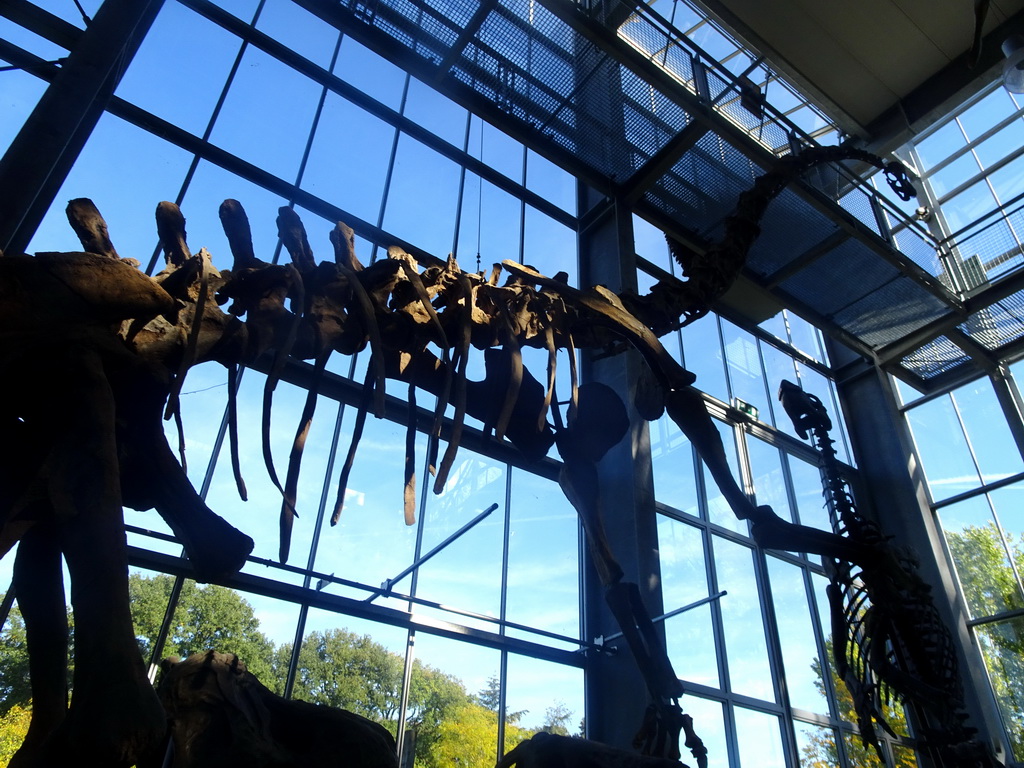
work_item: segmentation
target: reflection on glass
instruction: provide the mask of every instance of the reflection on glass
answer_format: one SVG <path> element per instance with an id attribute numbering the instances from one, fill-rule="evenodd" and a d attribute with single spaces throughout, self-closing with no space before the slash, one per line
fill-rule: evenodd
<path id="1" fill-rule="evenodd" d="M 512 474 L 506 615 L 507 620 L 571 637 L 578 637 L 580 630 L 579 578 L 579 526 L 577 514 L 555 482 L 524 471 L 514 470 Z M 525 637 L 538 642 L 551 642 L 536 635 L 524 633 Z M 511 636 L 519 633 L 514 630 L 509 630 Z"/>
<path id="2" fill-rule="evenodd" d="M 792 514 L 781 462 L 781 455 L 778 449 L 748 434 L 746 442 L 753 478 L 754 491 L 757 505 L 770 505 L 777 514 L 784 519 L 792 521 Z"/>
<path id="3" fill-rule="evenodd" d="M 755 766 L 759 768 L 785 768 L 786 764 L 782 746 L 781 723 L 777 716 L 740 707 L 735 707 L 734 711 L 737 733 L 742 736 L 738 739 L 741 764 Z"/>
<path id="4" fill-rule="evenodd" d="M 651 456 L 655 491 L 655 497 L 658 501 L 695 516 L 699 515 L 698 496 L 694 466 L 694 455 L 692 445 L 675 423 L 666 414 L 650 425 Z"/>
<path id="5" fill-rule="evenodd" d="M 840 766 L 841 762 L 836 741 L 836 734 L 833 729 L 814 725 L 799 721 L 794 721 L 794 725 L 801 768 L 824 768 L 824 766 Z"/>
<path id="6" fill-rule="evenodd" d="M 984 657 L 1003 722 L 1011 742 L 1011 746 L 1015 760 L 1024 759 L 1024 618 L 1017 617 L 1008 621 L 979 625 L 975 630 Z"/>
<path id="7" fill-rule="evenodd" d="M 987 484 L 1021 471 L 1024 467 L 1022 460 L 994 391 L 991 380 L 986 377 L 953 391 L 952 396 L 960 415 L 981 474 L 982 481 Z"/>
<path id="8" fill-rule="evenodd" d="M 708 517 L 710 521 L 738 533 L 746 534 L 748 529 L 747 522 L 736 517 L 726 499 L 719 489 L 707 466 L 702 464 L 707 499 Z M 726 455 L 732 476 L 738 481 L 740 477 L 736 452 L 735 434 L 732 428 L 714 419 L 715 425 L 722 439 Z"/>
<path id="9" fill-rule="evenodd" d="M 962 590 L 973 617 L 984 617 L 1024 607 L 1024 593 L 1021 589 L 1019 571 L 1024 564 L 1024 553 L 1021 549 L 1019 536 L 1004 534 L 994 518 L 986 496 L 980 495 L 943 508 L 939 512 L 948 547 L 956 567 Z M 1008 543 L 1011 547 L 1018 566 L 1015 570 L 1007 551 Z"/>
<path id="10" fill-rule="evenodd" d="M 751 549 L 715 535 L 713 542 L 718 588 L 729 593 L 720 600 L 722 618 L 727 654 L 730 683 L 733 691 L 768 701 L 775 701 L 775 693 L 768 659 L 762 611 Z"/>
<path id="11" fill-rule="evenodd" d="M 976 487 L 980 484 L 980 479 L 952 401 L 948 395 L 925 403 L 906 412 L 907 420 L 934 500 L 941 500 Z"/>
<path id="12" fill-rule="evenodd" d="M 495 502 L 500 507 L 481 522 L 448 545 L 418 570 L 417 596 L 436 602 L 495 617 L 500 615 L 501 569 L 504 532 L 503 512 L 506 492 L 506 466 L 462 448 L 459 453 L 442 494 L 428 496 L 421 525 L 423 529 L 421 554 L 428 552 Z M 493 623 L 482 623 L 482 628 L 493 629 Z"/>
<path id="13" fill-rule="evenodd" d="M 828 531 L 832 530 L 824 497 L 820 471 L 818 467 L 791 455 L 787 455 L 787 459 L 791 476 L 800 524 L 817 528 Z"/>
<path id="14" fill-rule="evenodd" d="M 764 374 L 757 342 L 753 335 L 740 329 L 728 321 L 722 320 L 721 324 L 732 396 L 756 407 L 759 420 L 771 423 L 771 408 L 768 399 Z"/>
<path id="15" fill-rule="evenodd" d="M 820 659 L 805 586 L 802 569 L 774 557 L 768 557 L 768 568 L 790 704 L 794 707 L 823 714 L 829 713 L 822 674 L 823 667 Z"/>

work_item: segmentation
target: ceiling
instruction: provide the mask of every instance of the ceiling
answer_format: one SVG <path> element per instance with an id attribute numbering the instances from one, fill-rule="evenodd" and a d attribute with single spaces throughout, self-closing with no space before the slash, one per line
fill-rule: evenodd
<path id="1" fill-rule="evenodd" d="M 375 0 L 370 13 L 362 0 L 294 0 L 577 176 L 607 198 L 624 200 L 640 215 L 696 252 L 718 242 L 739 194 L 788 155 L 813 141 L 770 104 L 750 110 L 736 76 L 709 59 L 647 6 L 631 0 Z M 949 257 L 917 223 L 909 221 L 843 167 L 808 174 L 782 192 L 770 206 L 739 283 L 724 306 L 758 322 L 785 305 L 859 354 L 858 365 L 878 365 L 925 392 L 997 369 L 1005 356 L 1024 352 L 1024 268 L 1024 254 L 1006 251 L 1008 271 L 998 283 L 965 287 L 951 276 Z M 862 1 L 857 19 L 887 19 L 879 30 L 854 20 L 845 3 L 777 0 L 766 17 L 753 2 L 726 0 L 717 10 L 735 21 L 746 12 L 750 22 L 741 32 L 763 39 L 801 78 L 823 90 L 856 126 L 864 146 L 877 149 L 936 117 L 952 96 L 991 80 L 1007 25 L 1017 24 L 1022 0 L 994 0 L 987 15 L 982 60 L 972 71 L 967 65 L 973 20 L 938 13 L 922 0 Z M 181 0 L 190 5 L 213 13 L 207 0 Z M 880 53 L 902 77 L 885 75 Z M 583 227 L 594 210 L 581 212 Z"/>
<path id="2" fill-rule="evenodd" d="M 848 135 L 860 138 L 865 146 L 879 152 L 898 146 L 997 77 L 1001 69 L 1001 43 L 1010 33 L 1024 33 L 1024 0 L 982 0 L 982 41 L 977 62 L 972 66 L 976 0 L 936 3 L 931 0 L 860 0 L 853 2 L 810 0 L 700 0 L 710 13 L 830 114 Z"/>

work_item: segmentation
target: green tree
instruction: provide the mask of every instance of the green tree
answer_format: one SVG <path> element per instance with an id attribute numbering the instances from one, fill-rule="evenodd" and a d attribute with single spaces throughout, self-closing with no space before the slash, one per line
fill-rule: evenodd
<path id="1" fill-rule="evenodd" d="M 0 634 L 0 716 L 5 715 L 13 706 L 30 707 L 31 693 L 26 635 L 24 621 L 16 604 L 11 610 Z M 67 613 L 69 628 L 69 665 L 73 651 L 73 615 L 69 607 Z M 68 681 L 70 685 L 73 664 L 68 669 Z"/>
<path id="2" fill-rule="evenodd" d="M 1017 575 L 1024 573 L 1024 541 L 1021 536 L 999 531 L 994 522 L 982 526 L 970 526 L 959 532 L 947 532 L 946 537 L 966 600 L 973 617 L 983 617 L 1024 608 L 1024 599 L 1017 584 Z M 1017 618 L 978 626 L 976 631 L 1015 757 L 1019 760 L 1024 759 L 1024 689 L 1021 682 L 1024 678 L 1024 620 Z M 1014 560 L 1011 566 L 1007 551 Z"/>
<path id="3" fill-rule="evenodd" d="M 474 696 L 476 703 L 496 713 L 500 710 L 500 680 L 498 675 L 494 674 L 488 678 L 487 685 Z M 505 717 L 506 723 L 514 725 L 520 722 L 523 716 L 528 713 L 528 710 L 510 711 L 506 708 L 506 713 Z"/>
<path id="4" fill-rule="evenodd" d="M 174 655 L 184 658 L 194 653 L 202 653 L 211 650 L 237 654 L 255 676 L 269 688 L 280 693 L 284 685 L 275 677 L 273 667 L 274 645 L 259 629 L 259 622 L 251 605 L 233 590 L 216 585 L 199 586 L 193 581 L 185 579 L 177 606 L 173 615 L 166 642 L 160 653 L 162 658 Z M 134 573 L 129 576 L 129 595 L 138 643 L 144 659 L 151 659 L 173 587 L 174 577 L 163 574 L 147 577 Z"/>
<path id="5" fill-rule="evenodd" d="M 400 702 L 403 667 L 402 659 L 366 635 L 360 636 L 343 629 L 334 629 L 324 632 L 312 632 L 306 637 L 300 650 L 292 697 L 314 703 L 343 708 L 386 725 L 397 720 Z M 284 675 L 292 654 L 292 644 L 285 644 L 276 649 L 274 665 L 280 678 Z"/>
<path id="6" fill-rule="evenodd" d="M 572 717 L 573 713 L 564 702 L 559 700 L 554 704 L 546 709 L 544 719 L 544 724 L 541 730 L 558 735 L 566 736 L 570 735 L 568 724 Z"/>
<path id="7" fill-rule="evenodd" d="M 10 760 L 21 745 L 27 733 L 31 714 L 31 709 L 30 704 L 24 707 L 18 704 L 8 707 L 6 712 L 0 719 L 0 768 L 6 768 Z"/>

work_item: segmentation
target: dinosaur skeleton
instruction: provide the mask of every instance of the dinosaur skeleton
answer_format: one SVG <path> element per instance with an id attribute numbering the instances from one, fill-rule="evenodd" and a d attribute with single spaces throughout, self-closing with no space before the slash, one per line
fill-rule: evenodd
<path id="1" fill-rule="evenodd" d="M 157 208 L 157 224 L 167 268 L 153 279 L 138 272 L 136 262 L 118 257 L 99 214 L 88 200 L 72 201 L 68 213 L 85 253 L 0 257 L 0 357 L 11 374 L 0 385 L 0 437 L 27 446 L 19 460 L 0 470 L 3 551 L 20 538 L 15 585 L 32 637 L 64 637 L 62 589 L 53 577 L 61 553 L 69 562 L 76 619 L 75 697 L 69 712 L 62 680 L 52 669 L 66 665 L 66 649 L 39 641 L 33 655 L 34 720 L 15 765 L 42 765 L 87 745 L 113 765 L 129 765 L 163 728 L 134 649 L 124 581 L 126 554 L 120 507 L 156 508 L 179 536 L 200 580 L 237 571 L 253 543 L 210 511 L 191 487 L 161 433 L 159 415 L 175 416 L 186 370 L 205 360 L 225 364 L 233 384 L 239 364 L 267 369 L 263 412 L 264 455 L 269 475 L 282 493 L 280 558 L 288 556 L 301 458 L 316 400 L 316 386 L 311 387 L 282 484 L 271 459 L 268 436 L 273 392 L 287 358 L 311 360 L 320 374 L 333 351 L 348 355 L 369 348 L 365 395 L 341 478 L 333 522 L 338 519 L 358 438 L 368 411 L 382 416 L 386 379 L 405 382 L 412 402 L 418 388 L 438 397 L 427 449 L 437 491 L 446 484 L 466 415 L 480 420 L 494 437 L 509 439 L 528 459 L 541 457 L 556 442 L 563 458 L 562 487 L 580 514 L 608 600 L 642 672 L 654 703 L 638 741 L 648 750 L 677 759 L 680 728 L 700 766 L 706 763 L 703 746 L 677 704 L 683 692 L 635 588 L 624 579 L 602 529 L 597 461 L 624 435 L 630 421 L 618 396 L 602 385 L 577 383 L 575 350 L 619 348 L 625 340 L 642 355 L 657 386 L 642 388 L 636 409 L 648 420 L 667 412 L 693 443 L 738 517 L 749 520 L 758 544 L 861 562 L 870 544 L 785 522 L 766 506 L 754 507 L 730 474 L 721 440 L 690 374 L 668 355 L 657 336 L 703 316 L 739 273 L 769 201 L 809 167 L 851 158 L 883 168 L 901 198 L 912 194 L 903 167 L 858 151 L 829 147 L 786 158 L 741 195 L 720 244 L 699 255 L 668 242 L 687 281 L 662 281 L 645 296 L 615 294 L 599 285 L 582 291 L 513 261 L 497 265 L 489 276 L 463 272 L 452 258 L 422 268 L 411 255 L 392 247 L 387 258 L 365 266 L 356 258 L 353 232 L 340 222 L 331 234 L 335 262 L 316 262 L 298 216 L 283 207 L 277 225 L 292 262 L 271 265 L 256 258 L 242 206 L 227 200 L 219 211 L 233 256 L 232 270 L 218 273 L 206 252 L 190 253 L 178 207 L 164 202 Z M 410 422 L 404 495 L 407 522 L 415 517 L 414 425 Z M 557 405 L 555 374 L 560 349 L 568 353 L 571 389 L 565 417 Z M 548 351 L 544 384 L 523 367 L 523 345 Z M 473 348 L 484 350 L 486 376 L 476 383 L 465 376 Z M 448 405 L 454 405 L 452 434 L 442 456 L 439 445 L 440 427 Z M 118 679 L 119 717 L 110 718 L 108 677 Z M 244 496 L 232 423 L 231 455 L 240 494 Z M 91 445 L 90 460 L 76 467 L 76 456 Z"/>
<path id="2" fill-rule="evenodd" d="M 865 552 L 860 557 L 831 556 L 822 558 L 830 582 L 827 590 L 831 616 L 833 652 L 836 670 L 851 694 L 861 737 L 885 761 L 875 725 L 895 737 L 883 714 L 883 706 L 897 699 L 913 710 L 922 748 L 930 752 L 935 765 L 956 768 L 995 765 L 984 745 L 974 739 L 975 729 L 965 726 L 964 694 L 953 637 L 931 598 L 931 587 L 921 579 L 915 554 L 892 543 L 875 523 L 859 513 L 830 438 L 831 421 L 821 400 L 788 381 L 782 381 L 778 395 L 798 434 L 806 440 L 810 435 L 819 454 L 821 476 L 831 525 L 836 535 L 860 544 Z"/>

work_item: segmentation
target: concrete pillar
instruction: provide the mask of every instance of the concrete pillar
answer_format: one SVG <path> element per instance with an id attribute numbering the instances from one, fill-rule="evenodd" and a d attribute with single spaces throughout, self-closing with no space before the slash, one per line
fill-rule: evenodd
<path id="1" fill-rule="evenodd" d="M 580 369 L 583 381 L 599 381 L 612 387 L 624 400 L 631 420 L 628 434 L 608 452 L 599 465 L 604 521 L 613 552 L 625 573 L 624 581 L 637 583 L 650 616 L 662 614 L 656 523 L 648 425 L 633 407 L 633 394 L 643 362 L 634 351 L 596 359 L 593 351 L 584 351 Z M 629 750 L 648 702 L 647 689 L 628 648 L 621 638 L 611 644 L 615 655 L 597 654 L 588 660 L 586 688 L 586 724 L 589 738 Z M 623 202 L 597 196 L 591 190 L 581 193 L 581 211 L 587 224 L 580 236 L 581 288 L 600 283 L 615 291 L 637 286 L 631 211 Z M 589 640 L 619 633 L 619 628 L 605 603 L 603 588 L 588 561 L 585 571 L 585 638 Z"/>

